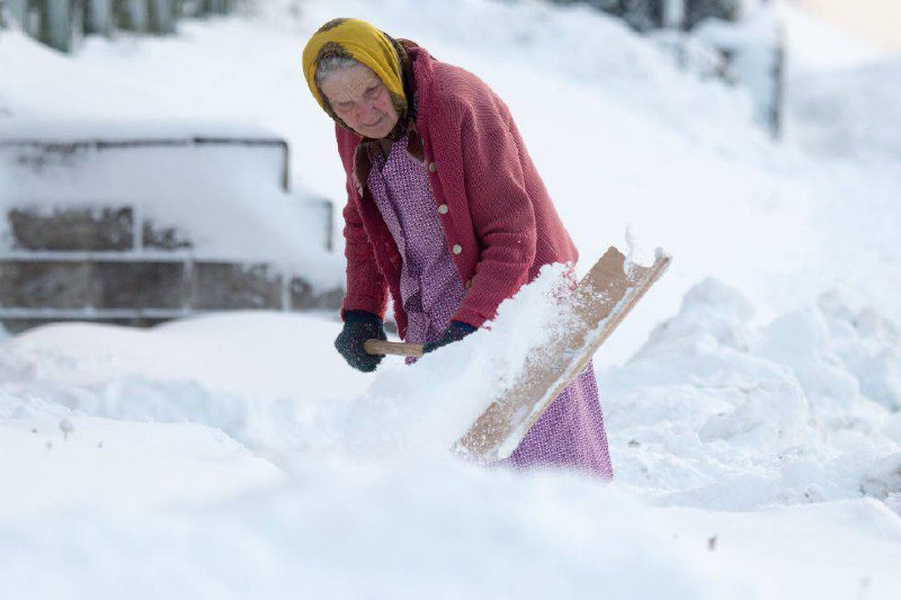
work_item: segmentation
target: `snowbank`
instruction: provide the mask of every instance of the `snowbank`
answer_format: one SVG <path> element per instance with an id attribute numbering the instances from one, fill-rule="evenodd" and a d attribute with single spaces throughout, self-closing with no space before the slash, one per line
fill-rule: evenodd
<path id="1" fill-rule="evenodd" d="M 156 598 L 327 597 L 331 598 L 502 597 L 545 598 L 552 595 L 579 597 L 603 591 L 619 598 L 667 597 L 676 599 L 751 598 L 748 572 L 710 557 L 702 542 L 688 552 L 674 544 L 666 524 L 631 498 L 577 479 L 564 477 L 522 478 L 478 472 L 461 465 L 430 466 L 401 472 L 333 462 L 297 471 L 295 482 L 278 490 L 251 494 L 214 508 L 169 511 L 137 521 L 76 514 L 66 521 L 0 524 L 0 551 L 9 558 L 0 565 L 4 591 L 12 597 L 113 597 Z"/>
<path id="2" fill-rule="evenodd" d="M 601 373 L 613 443 L 623 449 L 617 464 L 619 480 L 655 493 L 661 502 L 735 510 L 748 510 L 777 504 L 857 498 L 867 488 L 863 483 L 875 477 L 885 484 L 874 495 L 896 507 L 901 499 L 897 476 L 886 471 L 885 461 L 901 465 L 901 438 L 897 438 L 899 389 L 897 385 L 901 360 L 896 327 L 871 312 L 858 316 L 832 297 L 812 307 L 780 316 L 760 329 L 750 325 L 752 310 L 746 299 L 721 283 L 710 279 L 689 292 L 678 315 L 657 327 L 644 347 L 625 365 Z"/>
<path id="3" fill-rule="evenodd" d="M 803 597 L 840 598 L 864 589 L 875 598 L 890 598 L 898 577 L 892 557 L 901 541 L 901 518 L 885 506 L 897 507 L 901 484 L 898 417 L 859 391 L 854 356 L 898 352 L 888 322 L 875 328 L 829 299 L 801 314 L 786 315 L 763 328 L 750 327 L 751 307 L 739 293 L 712 279 L 690 292 L 679 315 L 660 326 L 639 354 L 621 368 L 598 371 L 618 479 L 611 487 L 567 473 L 521 473 L 474 467 L 439 451 L 499 381 L 484 364 L 513 368 L 548 331 L 550 276 L 506 306 L 494 326 L 409 367 L 388 363 L 372 377 L 353 372 L 333 353 L 324 353 L 339 324 L 307 317 L 264 312 L 210 316 L 139 331 L 74 324 L 43 327 L 5 342 L 0 360 L 1 440 L 18 458 L 2 475 L 20 493 L 1 502 L 0 541 L 14 558 L 0 566 L 5 593 L 105 597 L 112 576 L 118 595 L 189 597 L 281 597 L 286 589 L 333 597 L 456 596 L 577 596 L 614 589 L 619 597 L 730 598 L 779 596 L 793 590 Z M 786 328 L 810 331 L 787 349 L 775 343 Z M 849 548 L 868 559 L 849 563 Z M 824 575 L 822 561 L 841 564 Z M 47 567 L 55 577 L 35 579 Z M 844 419 L 831 411 L 845 405 Z M 137 467 L 142 481 L 130 485 Z"/>

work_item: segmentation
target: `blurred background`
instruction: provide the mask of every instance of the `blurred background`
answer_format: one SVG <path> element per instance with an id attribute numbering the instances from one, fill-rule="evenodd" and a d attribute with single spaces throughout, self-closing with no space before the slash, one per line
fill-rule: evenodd
<path id="1" fill-rule="evenodd" d="M 145 326 L 197 312 L 239 309 L 322 311 L 333 315 L 343 294 L 342 181 L 330 124 L 310 99 L 299 72 L 298 57 L 309 33 L 337 13 L 369 19 L 394 35 L 419 40 L 435 54 L 481 75 L 510 103 L 544 177 L 583 254 L 595 255 L 633 226 L 638 236 L 681 253 L 672 291 L 654 310 L 659 317 L 674 309 L 690 284 L 706 276 L 720 276 L 752 295 L 765 315 L 814 299 L 834 277 L 851 278 L 850 258 L 833 242 L 823 272 L 815 281 L 809 258 L 820 237 L 806 211 L 846 185 L 879 199 L 895 188 L 880 165 L 898 153 L 897 64 L 891 53 L 898 9 L 892 2 L 819 0 L 461 0 L 454 2 L 273 0 L 2 0 L 0 39 L 0 287 L 0 321 L 12 333 L 62 318 Z M 573 113 L 582 122 L 567 143 L 598 148 L 596 157 L 557 154 L 558 99 L 587 108 Z M 856 160 L 854 184 L 807 186 L 822 179 L 805 160 Z M 585 172 L 598 173 L 597 191 L 607 202 L 588 208 L 581 202 Z M 880 224 L 860 224 L 875 260 L 885 263 Z M 846 285 L 894 308 L 891 292 L 863 282 L 863 274 Z M 762 238 L 747 225 L 764 228 L 779 243 L 751 251 Z M 705 217 L 682 221 L 692 211 Z"/>
<path id="2" fill-rule="evenodd" d="M 888 0 L 858 0 L 854 1 L 844 0 L 799 0 L 801 5 L 826 20 L 846 30 L 855 36 L 887 49 L 901 49 L 901 4 Z"/>

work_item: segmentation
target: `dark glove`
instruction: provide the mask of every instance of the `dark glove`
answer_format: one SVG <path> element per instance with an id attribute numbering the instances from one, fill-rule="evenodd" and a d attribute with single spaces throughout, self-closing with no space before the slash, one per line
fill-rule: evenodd
<path id="1" fill-rule="evenodd" d="M 382 359 L 383 355 L 371 355 L 365 352 L 364 345 L 366 340 L 371 339 L 386 340 L 382 320 L 376 315 L 367 311 L 359 310 L 353 310 L 344 312 L 344 328 L 334 342 L 335 347 L 348 363 L 352 367 L 363 372 L 373 372 Z"/>
<path id="2" fill-rule="evenodd" d="M 429 353 L 436 349 L 457 341 L 461 340 L 468 335 L 476 331 L 478 329 L 464 322 L 456 321 L 451 321 L 439 340 L 425 344 L 423 348 L 423 353 Z"/>

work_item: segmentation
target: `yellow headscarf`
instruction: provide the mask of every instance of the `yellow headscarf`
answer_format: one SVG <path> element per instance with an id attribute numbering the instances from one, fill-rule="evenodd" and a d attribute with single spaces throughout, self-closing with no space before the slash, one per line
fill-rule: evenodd
<path id="1" fill-rule="evenodd" d="M 407 104 L 404 92 L 402 69 L 394 41 L 384 33 L 367 22 L 356 19 L 343 18 L 330 21 L 321 27 L 307 42 L 302 57 L 304 74 L 309 88 L 314 97 L 323 109 L 340 124 L 346 126 L 335 114 L 315 83 L 315 74 L 321 60 L 326 56 L 335 55 L 352 58 L 372 69 L 388 89 L 402 120 L 406 113 Z"/>

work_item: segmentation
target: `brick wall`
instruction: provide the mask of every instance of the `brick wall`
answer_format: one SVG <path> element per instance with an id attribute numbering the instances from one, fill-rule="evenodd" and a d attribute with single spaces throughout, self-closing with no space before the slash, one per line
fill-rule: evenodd
<path id="1" fill-rule="evenodd" d="M 13 334 L 43 323 L 65 320 L 81 320 L 134 325 L 148 325 L 191 314 L 225 310 L 264 309 L 289 311 L 322 309 L 336 311 L 344 294 L 338 282 L 326 291 L 314 285 L 311 277 L 276 264 L 225 260 L 204 248 L 196 248 L 188 231 L 162 221 L 165 207 L 187 198 L 197 210 L 209 210 L 209 217 L 244 232 L 244 223 L 228 224 L 228 220 L 248 213 L 222 210 L 234 201 L 245 209 L 255 201 L 254 192 L 233 185 L 228 173 L 239 171 L 254 179 L 268 195 L 288 193 L 288 144 L 277 138 L 234 138 L 222 137 L 94 139 L 55 141 L 47 137 L 39 139 L 0 138 L 0 144 L 0 248 L 0 324 Z M 324 257 L 331 256 L 332 206 L 329 200 L 285 197 L 285 202 L 297 202 L 290 214 L 304 223 L 313 256 L 285 257 L 312 270 Z M 196 197 L 198 190 L 209 190 L 207 199 Z M 156 221 L 143 213 L 152 205 Z"/>
<path id="2" fill-rule="evenodd" d="M 277 266 L 263 263 L 241 263 L 199 259 L 193 255 L 190 241 L 171 228 L 160 230 L 151 223 L 138 221 L 131 206 L 103 207 L 92 206 L 79 209 L 12 209 L 7 213 L 12 249 L 0 257 L 0 321 L 9 332 L 16 333 L 36 325 L 61 320 L 81 320 L 136 325 L 145 325 L 200 312 L 247 309 L 293 310 L 338 309 L 344 290 L 317 291 L 304 277 L 282 273 Z"/>

